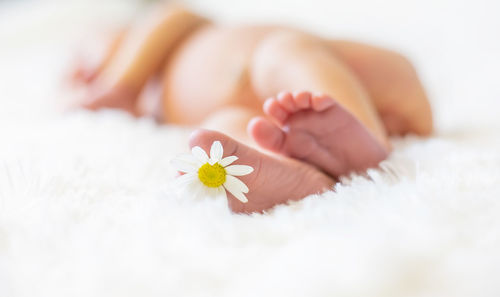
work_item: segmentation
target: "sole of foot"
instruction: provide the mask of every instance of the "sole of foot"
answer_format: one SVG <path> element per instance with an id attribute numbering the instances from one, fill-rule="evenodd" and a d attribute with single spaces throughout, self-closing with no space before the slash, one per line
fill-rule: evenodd
<path id="1" fill-rule="evenodd" d="M 190 147 L 198 146 L 208 152 L 211 146 L 214 141 L 221 141 L 224 152 L 224 157 L 233 155 L 239 157 L 235 164 L 239 164 L 252 166 L 254 170 L 251 174 L 239 177 L 238 178 L 247 185 L 250 191 L 246 195 L 248 202 L 244 204 L 228 193 L 228 206 L 233 212 L 242 213 L 262 212 L 278 204 L 299 200 L 311 194 L 318 193 L 331 189 L 334 181 L 329 177 L 312 166 L 286 157 L 268 155 L 251 148 L 235 140 L 224 134 L 215 131 L 200 129 L 192 133 L 190 140 Z"/>
<path id="2" fill-rule="evenodd" d="M 388 149 L 374 137 L 368 129 L 349 112 L 329 96 L 322 94 L 313 94 L 309 92 L 300 92 L 293 94 L 289 92 L 282 92 L 277 96 L 266 100 L 263 106 L 264 111 L 268 118 L 259 117 L 252 119 L 248 127 L 248 132 L 259 146 L 267 150 L 304 161 L 317 167 L 334 177 L 356 172 L 360 173 L 371 167 L 375 167 L 388 156 Z"/>

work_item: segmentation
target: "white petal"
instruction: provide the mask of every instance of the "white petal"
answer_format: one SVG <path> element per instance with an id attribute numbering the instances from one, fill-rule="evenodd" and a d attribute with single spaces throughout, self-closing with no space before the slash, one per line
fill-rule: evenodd
<path id="1" fill-rule="evenodd" d="M 247 187 L 245 183 L 244 183 L 239 179 L 235 177 L 230 175 L 226 175 L 226 181 L 224 184 L 225 187 L 227 183 L 231 184 L 229 186 L 236 190 L 244 193 L 248 193 L 249 192 L 249 188 Z"/>
<path id="2" fill-rule="evenodd" d="M 219 188 L 215 188 L 207 187 L 207 195 L 211 198 L 217 198 L 219 194 L 218 189 Z"/>
<path id="3" fill-rule="evenodd" d="M 216 199 L 226 199 L 227 195 L 226 196 L 226 191 L 223 186 L 220 186 L 216 188 L 209 188 L 210 196 Z"/>
<path id="4" fill-rule="evenodd" d="M 225 167 L 229 165 L 235 161 L 239 159 L 238 158 L 237 156 L 229 156 L 224 158 L 218 163 L 223 167 Z"/>
<path id="5" fill-rule="evenodd" d="M 210 154 L 210 159 L 211 159 L 213 163 L 221 161 L 223 154 L 223 149 L 222 145 L 220 141 L 214 141 L 211 147 Z"/>
<path id="6" fill-rule="evenodd" d="M 200 182 L 199 181 L 197 178 L 196 181 L 192 183 L 190 189 L 193 196 L 198 199 L 203 198 L 210 194 L 208 192 L 208 187 L 207 187 Z"/>
<path id="7" fill-rule="evenodd" d="M 233 176 L 227 175 L 226 178 L 226 182 L 224 183 L 224 187 L 234 196 L 239 200 L 244 203 L 248 202 L 248 200 L 244 194 L 242 193 L 248 193 L 249 190 L 247 186 L 241 181 Z"/>
<path id="8" fill-rule="evenodd" d="M 254 170 L 251 166 L 245 165 L 231 165 L 227 167 L 225 167 L 225 169 L 227 174 L 235 176 L 240 176 L 247 175 L 253 172 Z"/>
<path id="9" fill-rule="evenodd" d="M 191 173 L 187 173 L 176 178 L 174 184 L 177 187 L 183 188 L 186 187 L 190 187 L 193 182 L 196 181 L 197 177 L 196 175 Z"/>
<path id="10" fill-rule="evenodd" d="M 200 165 L 200 162 L 190 154 L 183 154 L 176 157 L 170 161 L 171 166 L 172 166 L 177 170 L 183 172 L 189 173 L 197 171 Z"/>
<path id="11" fill-rule="evenodd" d="M 205 151 L 200 147 L 198 146 L 194 146 L 192 149 L 192 154 L 202 163 L 207 163 L 209 158 Z"/>
<path id="12" fill-rule="evenodd" d="M 224 199 L 227 199 L 226 191 L 224 187 L 223 186 L 219 186 L 217 189 L 218 193 L 218 196 Z"/>

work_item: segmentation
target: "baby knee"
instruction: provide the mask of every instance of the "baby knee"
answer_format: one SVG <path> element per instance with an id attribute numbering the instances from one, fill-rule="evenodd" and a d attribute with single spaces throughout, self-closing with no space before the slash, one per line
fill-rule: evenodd
<path id="1" fill-rule="evenodd" d="M 308 53 L 313 53 L 314 49 L 323 46 L 322 41 L 316 37 L 297 31 L 281 29 L 271 33 L 258 44 L 254 51 L 249 68 L 251 83 L 255 91 L 260 97 L 265 98 L 274 95 L 281 90 L 274 89 L 278 86 L 283 85 L 283 81 L 286 81 L 288 75 L 292 75 L 293 70 L 286 72 L 290 67 L 290 60 L 296 61 L 296 57 Z"/>

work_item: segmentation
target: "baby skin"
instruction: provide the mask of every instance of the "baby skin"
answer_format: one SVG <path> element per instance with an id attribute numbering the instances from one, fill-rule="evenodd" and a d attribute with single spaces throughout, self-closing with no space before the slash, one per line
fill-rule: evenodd
<path id="1" fill-rule="evenodd" d="M 255 172 L 240 178 L 250 189 L 247 203 L 243 203 L 228 194 L 228 206 L 235 212 L 260 212 L 288 201 L 299 200 L 309 195 L 331 189 L 338 177 L 354 172 L 363 173 L 367 168 L 376 167 L 390 152 L 389 136 L 411 133 L 424 136 L 432 133 L 432 117 L 429 102 L 414 69 L 407 59 L 394 52 L 357 43 L 325 39 L 290 28 L 273 26 L 252 26 L 230 27 L 217 25 L 181 7 L 166 6 L 154 8 L 154 13 L 117 34 L 100 64 L 92 68 L 83 63 L 75 70 L 73 78 L 84 85 L 89 94 L 80 105 L 94 111 L 103 108 L 120 108 L 136 116 L 156 114 L 169 123 L 202 127 L 191 136 L 190 147 L 199 146 L 208 151 L 213 141 L 221 141 L 225 155 L 237 155 L 240 163 L 252 166 Z M 158 95 L 147 95 L 152 81 L 156 81 Z M 145 102 L 159 102 L 160 107 L 145 109 Z"/>

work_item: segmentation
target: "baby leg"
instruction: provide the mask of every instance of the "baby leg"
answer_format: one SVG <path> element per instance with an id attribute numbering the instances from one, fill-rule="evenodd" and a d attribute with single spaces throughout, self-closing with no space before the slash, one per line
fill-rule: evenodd
<path id="1" fill-rule="evenodd" d="M 249 146 L 256 147 L 257 146 L 253 139 L 247 134 L 247 126 L 251 119 L 261 114 L 256 110 L 239 106 L 228 106 L 212 112 L 200 125 L 204 129 L 214 130 L 228 135 L 236 140 Z"/>
<path id="2" fill-rule="evenodd" d="M 431 133 L 433 125 L 431 108 L 423 87 L 412 64 L 403 56 L 395 52 L 359 43 L 344 41 L 328 41 L 336 55 L 356 74 L 369 93 L 375 107 L 380 115 L 389 134 L 396 134 L 415 133 L 419 135 L 427 135 Z"/>
<path id="3" fill-rule="evenodd" d="M 82 105 L 90 109 L 97 109 L 105 107 L 125 109 L 133 114 L 137 114 L 136 105 L 137 97 L 149 78 L 160 69 L 171 49 L 192 30 L 203 24 L 206 20 L 183 9 L 178 7 L 167 6 L 166 8 L 155 10 L 149 17 L 140 18 L 140 22 L 133 25 L 127 32 L 120 44 L 94 82 L 95 93 Z"/>

